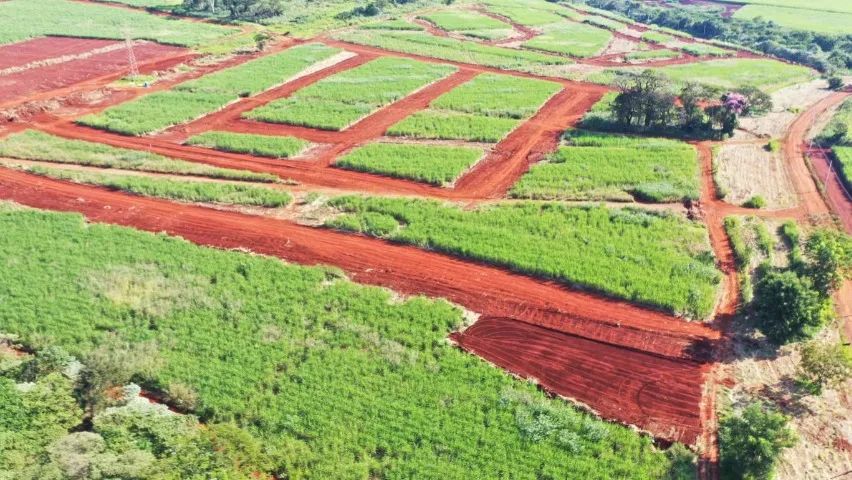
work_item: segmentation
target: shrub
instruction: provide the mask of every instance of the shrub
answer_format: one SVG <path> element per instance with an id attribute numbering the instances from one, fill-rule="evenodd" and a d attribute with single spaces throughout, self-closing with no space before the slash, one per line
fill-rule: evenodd
<path id="1" fill-rule="evenodd" d="M 815 341 L 811 341 L 804 344 L 801 348 L 801 359 L 799 367 L 799 380 L 810 392 L 817 395 L 821 393 L 824 387 L 838 387 L 848 379 L 852 377 L 852 347 L 839 343 L 831 345 L 825 345 Z"/>
<path id="2" fill-rule="evenodd" d="M 192 411 L 196 409 L 198 405 L 198 395 L 193 388 L 185 384 L 178 382 L 170 384 L 167 389 L 167 399 L 170 404 L 182 411 Z"/>
<path id="3" fill-rule="evenodd" d="M 743 203 L 742 206 L 748 208 L 759 209 L 765 207 L 766 203 L 765 199 L 759 195 L 755 195 L 750 198 Z"/>
<path id="4" fill-rule="evenodd" d="M 721 420 L 719 428 L 719 439 L 721 459 L 721 470 L 724 478 L 728 479 L 759 480 L 772 478 L 776 461 L 782 450 L 793 446 L 796 441 L 795 433 L 787 426 L 787 417 L 772 410 L 760 403 L 751 403 L 740 414 L 729 414 Z"/>
<path id="5" fill-rule="evenodd" d="M 831 76 L 828 80 L 828 88 L 832 90 L 841 90 L 844 86 L 844 82 L 842 77 L 838 76 Z"/>

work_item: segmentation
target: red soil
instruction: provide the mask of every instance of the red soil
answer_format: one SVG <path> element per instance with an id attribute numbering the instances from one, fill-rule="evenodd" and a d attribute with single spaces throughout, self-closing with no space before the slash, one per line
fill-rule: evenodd
<path id="1" fill-rule="evenodd" d="M 539 32 L 528 26 L 516 22 L 507 17 L 489 11 L 485 8 L 481 7 L 476 7 L 473 9 L 484 15 L 510 25 L 517 34 L 505 39 L 500 39 L 484 42 L 489 44 L 500 45 L 508 43 L 521 42 L 525 42 L 539 35 Z"/>
<path id="2" fill-rule="evenodd" d="M 31 101 L 44 98 L 44 94 L 56 97 L 69 87 L 78 88 L 80 83 L 93 81 L 103 83 L 119 78 L 128 72 L 128 55 L 126 49 L 119 49 L 61 63 L 34 68 L 11 74 L 0 76 L 0 106 L 6 106 L 24 101 Z M 154 68 L 161 68 L 165 65 L 171 66 L 188 58 L 187 49 L 145 42 L 134 46 L 134 52 L 141 70 L 148 70 Z M 65 40 L 53 39 L 60 42 Z"/>
<path id="3" fill-rule="evenodd" d="M 411 21 L 416 24 L 422 27 L 431 35 L 441 37 L 449 37 L 450 35 L 448 31 L 442 29 L 433 23 L 429 21 L 419 18 L 415 18 Z"/>
<path id="4" fill-rule="evenodd" d="M 0 197 L 38 208 L 82 212 L 90 221 L 119 224 L 153 232 L 166 232 L 200 244 L 222 248 L 243 248 L 302 264 L 332 264 L 344 269 L 357 282 L 384 286 L 403 293 L 446 298 L 489 317 L 499 317 L 518 332 L 539 332 L 540 340 L 527 339 L 525 349 L 537 341 L 534 351 L 549 348 L 575 363 L 583 351 L 589 357 L 583 367 L 572 370 L 565 364 L 563 378 L 557 381 L 555 370 L 531 359 L 530 351 L 516 352 L 518 346 L 496 341 L 493 347 L 481 346 L 473 335 L 489 325 L 471 327 L 460 339 L 471 338 L 470 348 L 492 351 L 498 347 L 509 349 L 501 358 L 523 375 L 541 375 L 557 393 L 579 399 L 608 418 L 627 423 L 636 422 L 663 439 L 695 440 L 703 367 L 697 362 L 707 360 L 719 333 L 703 324 L 686 322 L 664 314 L 595 295 L 570 290 L 498 268 L 459 260 L 448 256 L 373 239 L 269 219 L 134 196 L 99 188 L 49 179 L 15 171 L 0 169 Z M 600 393 L 590 394 L 592 382 L 607 393 L 605 399 Z"/>
<path id="5" fill-rule="evenodd" d="M 693 444 L 700 433 L 700 419 L 698 405 L 701 399 L 703 378 L 708 369 L 707 365 L 652 356 L 642 352 L 626 350 L 506 318 L 484 317 L 463 332 L 453 334 L 450 338 L 464 348 L 503 368 L 526 378 L 533 378 L 547 390 L 574 400 L 590 408 L 604 418 L 611 418 L 653 433 L 659 438 Z"/>
<path id="6" fill-rule="evenodd" d="M 23 66 L 33 62 L 82 53 L 116 44 L 118 42 L 110 40 L 50 37 L 41 37 L 8 45 L 0 46 L 0 70 L 12 67 Z"/>
<path id="7" fill-rule="evenodd" d="M 837 171 L 836 164 L 830 157 L 830 150 L 813 147 L 807 149 L 807 153 L 815 170 L 815 174 L 825 190 L 826 195 L 826 199 L 830 206 L 832 211 L 837 215 L 844 229 L 847 233 L 852 234 L 852 192 L 849 192 L 843 183 Z"/>

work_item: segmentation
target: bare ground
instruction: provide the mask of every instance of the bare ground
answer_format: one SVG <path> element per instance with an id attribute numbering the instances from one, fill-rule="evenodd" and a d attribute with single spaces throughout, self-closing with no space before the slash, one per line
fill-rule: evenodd
<path id="1" fill-rule="evenodd" d="M 767 208 L 772 209 L 788 208 L 796 205 L 796 197 L 791 183 L 787 175 L 780 152 L 769 152 L 759 143 L 740 144 L 732 143 L 721 146 L 715 160 L 717 170 L 715 178 L 726 193 L 725 200 L 730 203 L 738 205 L 756 195 L 762 196 L 767 201 Z"/>
<path id="2" fill-rule="evenodd" d="M 784 88 L 772 93 L 773 108 L 771 112 L 761 117 L 743 117 L 740 121 L 740 130 L 735 133 L 734 139 L 754 138 L 756 136 L 776 138 L 782 137 L 791 124 L 799 115 L 802 110 L 832 93 L 826 89 L 827 83 L 823 80 L 815 80 L 810 82 L 799 84 Z"/>

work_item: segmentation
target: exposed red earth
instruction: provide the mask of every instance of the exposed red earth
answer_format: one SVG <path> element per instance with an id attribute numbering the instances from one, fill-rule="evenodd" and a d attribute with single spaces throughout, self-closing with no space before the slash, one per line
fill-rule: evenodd
<path id="1" fill-rule="evenodd" d="M 484 15 L 510 25 L 517 34 L 505 39 L 499 39 L 483 42 L 489 44 L 500 45 L 517 42 L 525 42 L 539 35 L 541 33 L 530 27 L 516 22 L 509 18 L 487 10 L 486 8 L 480 7 L 474 7 L 474 10 Z"/>
<path id="2" fill-rule="evenodd" d="M 128 52 L 122 48 L 68 61 L 36 67 L 0 76 L 0 107 L 24 100 L 32 100 L 34 94 L 56 91 L 82 82 L 99 79 L 112 79 L 122 77 L 128 69 Z M 188 49 L 145 42 L 133 44 L 134 53 L 141 68 L 149 69 L 153 66 L 172 65 L 186 59 Z M 0 62 L 7 63 L 14 61 L 0 57 Z M 53 38 L 52 40 L 62 43 L 65 39 Z M 76 44 L 79 40 L 71 39 L 72 44 Z"/>
<path id="3" fill-rule="evenodd" d="M 829 150 L 815 147 L 806 148 L 806 152 L 814 168 L 814 172 L 818 180 L 825 190 L 826 199 L 830 206 L 832 211 L 836 214 L 844 229 L 848 233 L 852 234 L 852 192 L 849 192 L 843 183 L 836 169 L 836 163 L 830 158 L 831 154 Z"/>
<path id="4" fill-rule="evenodd" d="M 120 43 L 112 40 L 90 39 L 63 37 L 42 37 L 11 44 L 0 46 L 0 72 L 10 67 L 18 67 L 45 60 L 72 55 L 76 55 Z"/>

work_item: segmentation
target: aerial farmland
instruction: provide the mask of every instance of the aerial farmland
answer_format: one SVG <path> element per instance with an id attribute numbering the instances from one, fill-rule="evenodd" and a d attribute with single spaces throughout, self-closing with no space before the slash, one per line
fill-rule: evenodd
<path id="1" fill-rule="evenodd" d="M 841 479 L 852 470 L 852 14 L 841 0 L 681 0 L 0 0 L 0 480 L 373 479 Z"/>

